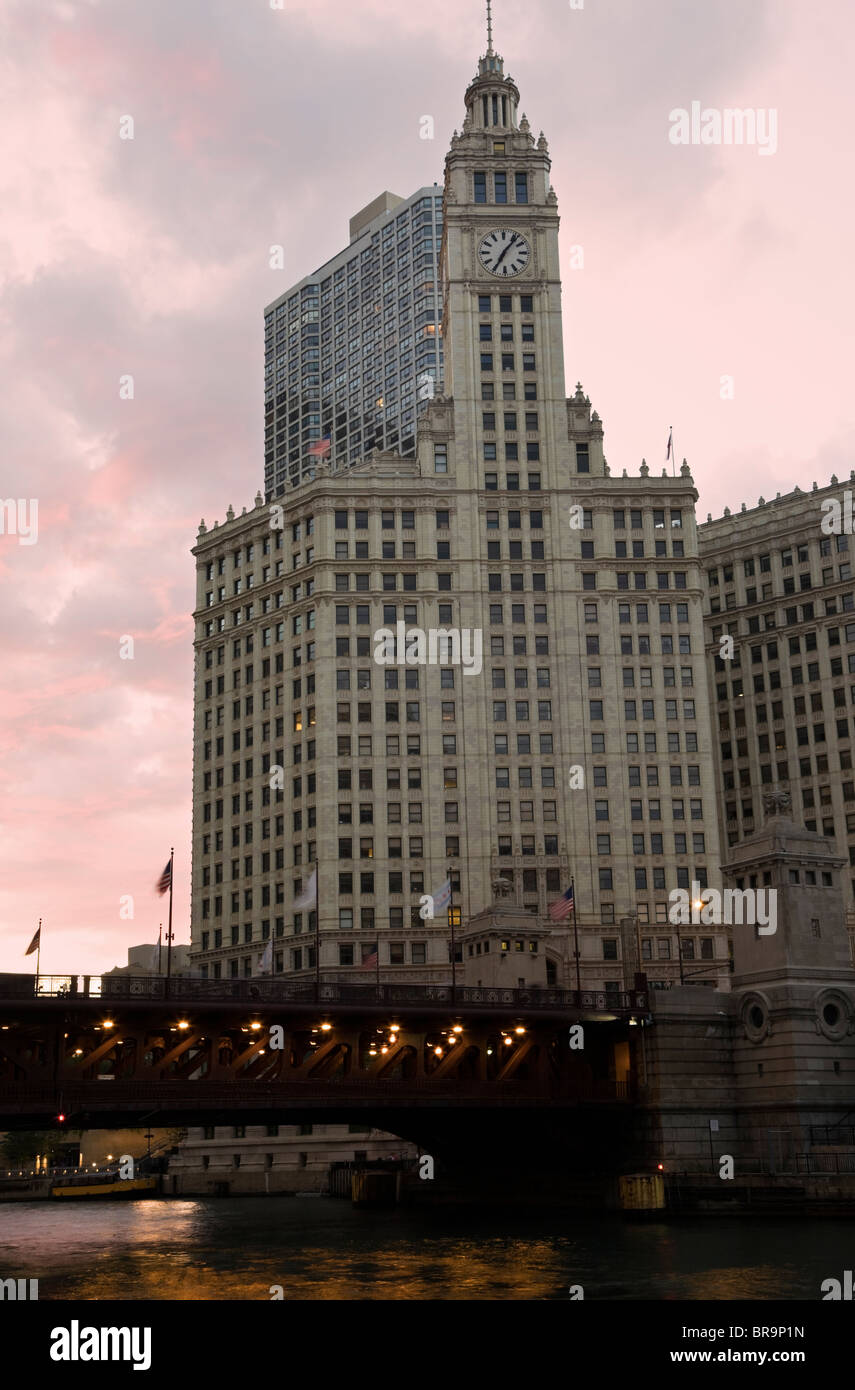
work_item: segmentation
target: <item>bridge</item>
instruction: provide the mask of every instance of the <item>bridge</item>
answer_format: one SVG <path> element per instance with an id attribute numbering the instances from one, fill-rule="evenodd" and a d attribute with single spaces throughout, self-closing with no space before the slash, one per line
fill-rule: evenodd
<path id="1" fill-rule="evenodd" d="M 482 1132 L 505 1125 L 509 1112 L 568 1114 L 595 1109 L 600 1113 L 631 1110 L 636 1081 L 636 1038 L 650 1020 L 646 993 L 604 994 L 543 988 L 511 989 L 443 985 L 289 982 L 273 978 L 220 981 L 160 977 L 0 975 L 0 1129 L 111 1128 L 121 1126 L 283 1122 L 360 1120 L 408 1137 L 434 1135 L 451 1124 L 458 1135 L 470 1125 Z"/>

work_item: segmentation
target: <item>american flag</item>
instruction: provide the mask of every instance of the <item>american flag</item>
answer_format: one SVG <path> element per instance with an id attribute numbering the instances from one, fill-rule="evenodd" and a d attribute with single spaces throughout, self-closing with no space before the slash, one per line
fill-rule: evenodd
<path id="1" fill-rule="evenodd" d="M 561 898 L 550 904 L 548 911 L 552 921 L 560 921 L 574 911 L 574 888 L 572 883 Z"/>
<path id="2" fill-rule="evenodd" d="M 156 885 L 156 890 L 161 896 L 171 889 L 172 879 L 172 860 L 170 859 L 167 863 L 165 868 Z"/>
<path id="3" fill-rule="evenodd" d="M 329 452 L 331 448 L 331 437 L 327 436 L 322 439 L 312 444 L 308 450 L 308 457 L 322 456 Z"/>
<path id="4" fill-rule="evenodd" d="M 669 434 L 666 451 L 666 461 L 671 458 L 673 450 L 673 431 L 671 427 Z"/>
<path id="5" fill-rule="evenodd" d="M 362 969 L 376 968 L 378 965 L 378 948 L 375 944 L 370 954 L 364 957 L 361 964 Z"/>

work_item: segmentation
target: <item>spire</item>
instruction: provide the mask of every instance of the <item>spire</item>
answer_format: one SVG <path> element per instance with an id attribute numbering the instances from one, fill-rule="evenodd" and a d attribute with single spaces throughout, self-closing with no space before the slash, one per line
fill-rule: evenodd
<path id="1" fill-rule="evenodd" d="M 486 0 L 487 24 L 487 44 L 486 53 L 479 59 L 478 76 L 491 75 L 504 80 L 504 67 L 503 60 L 493 47 L 493 37 L 492 0 Z"/>
<path id="2" fill-rule="evenodd" d="M 479 60 L 476 75 L 467 90 L 465 99 L 469 120 L 469 129 L 466 133 L 488 129 L 516 130 L 519 92 L 511 77 L 505 75 L 503 59 L 494 48 L 493 31 L 492 0 L 486 0 L 487 30 L 487 51 Z"/>

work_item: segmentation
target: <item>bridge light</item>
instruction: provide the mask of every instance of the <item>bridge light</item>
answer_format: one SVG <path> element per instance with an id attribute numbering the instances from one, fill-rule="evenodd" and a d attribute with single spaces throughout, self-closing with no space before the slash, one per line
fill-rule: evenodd
<path id="1" fill-rule="evenodd" d="M 381 1054 L 383 1054 L 387 1053 L 388 1049 L 387 1045 L 383 1045 L 380 1050 Z"/>
<path id="2" fill-rule="evenodd" d="M 255 1031 L 260 1030 L 262 1025 L 259 1021 L 254 1021 L 250 1023 L 250 1028 Z"/>
<path id="3" fill-rule="evenodd" d="M 462 1033 L 463 1029 L 462 1025 L 457 1024 L 452 1029 L 452 1033 L 458 1034 Z"/>
<path id="4" fill-rule="evenodd" d="M 518 1035 L 523 1035 L 526 1031 L 525 1027 L 520 1025 L 516 1027 L 514 1031 Z"/>
<path id="5" fill-rule="evenodd" d="M 454 1045 L 458 1039 L 454 1035 L 450 1035 L 448 1039 L 448 1046 Z"/>
<path id="6" fill-rule="evenodd" d="M 79 1048 L 74 1051 L 72 1055 L 76 1057 L 81 1056 L 82 1054 L 82 1049 Z"/>
<path id="7" fill-rule="evenodd" d="M 189 1021 L 185 1020 L 179 1020 L 177 1025 L 178 1029 L 183 1030 L 187 1030 L 190 1026 Z"/>
<path id="8" fill-rule="evenodd" d="M 103 1028 L 111 1029 L 116 1026 L 114 1021 L 110 1019 L 104 1019 L 103 1022 Z"/>
<path id="9" fill-rule="evenodd" d="M 321 1026 L 321 1031 L 326 1032 L 330 1031 L 332 1029 L 332 1025 L 329 1023 L 322 1023 Z"/>
<path id="10" fill-rule="evenodd" d="M 434 1051 L 435 1055 L 441 1057 L 443 1054 L 443 1049 L 439 1046 L 435 1046 Z"/>
<path id="11" fill-rule="evenodd" d="M 511 1037 L 505 1035 L 504 1041 L 505 1045 L 512 1045 L 513 1041 Z"/>
<path id="12" fill-rule="evenodd" d="M 633 1015 L 629 1020 L 629 1026 L 637 1026 L 638 1021 Z"/>
<path id="13" fill-rule="evenodd" d="M 493 1050 L 490 1046 L 487 1049 L 487 1054 L 488 1056 L 493 1054 Z"/>

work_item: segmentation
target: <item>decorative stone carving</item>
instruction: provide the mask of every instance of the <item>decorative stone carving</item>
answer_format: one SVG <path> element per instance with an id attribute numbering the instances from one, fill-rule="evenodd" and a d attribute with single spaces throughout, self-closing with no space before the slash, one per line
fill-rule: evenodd
<path id="1" fill-rule="evenodd" d="M 762 799 L 766 818 L 787 814 L 791 808 L 791 797 L 789 791 L 780 784 L 776 783 L 767 791 L 763 793 Z"/>

